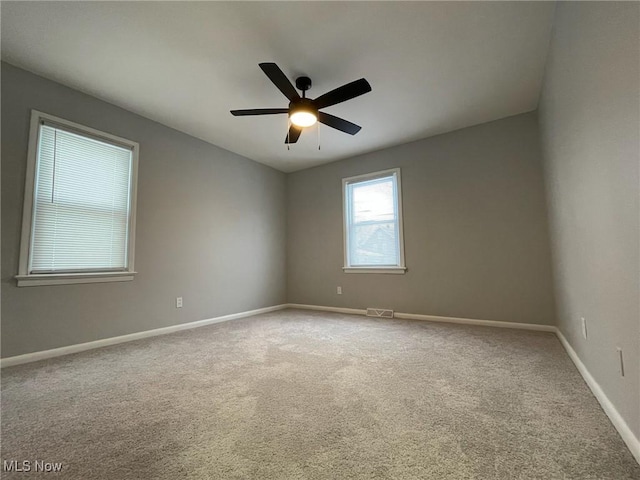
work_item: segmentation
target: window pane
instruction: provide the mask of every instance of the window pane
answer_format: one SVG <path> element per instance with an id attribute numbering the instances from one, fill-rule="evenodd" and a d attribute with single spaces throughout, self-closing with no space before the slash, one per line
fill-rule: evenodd
<path id="1" fill-rule="evenodd" d="M 40 129 L 35 192 L 35 205 L 33 235 L 31 253 L 31 272 L 42 272 L 125 270 L 127 265 L 127 256 L 132 150 L 42 124 Z"/>
<path id="2" fill-rule="evenodd" d="M 398 265 L 396 228 L 394 222 L 381 223 L 360 225 L 354 224 L 352 228 L 351 244 L 352 244 L 351 265 Z"/>
<path id="3" fill-rule="evenodd" d="M 353 213 L 353 221 L 356 223 L 366 221 L 392 220 L 395 218 L 393 192 L 393 178 L 386 178 L 367 182 L 356 183 L 352 185 Z"/>

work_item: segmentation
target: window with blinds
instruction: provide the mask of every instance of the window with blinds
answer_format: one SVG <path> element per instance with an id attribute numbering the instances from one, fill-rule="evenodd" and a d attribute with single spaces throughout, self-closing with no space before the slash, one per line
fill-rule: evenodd
<path id="1" fill-rule="evenodd" d="M 399 169 L 344 179 L 345 221 L 345 268 L 404 268 L 399 181 Z"/>
<path id="2" fill-rule="evenodd" d="M 23 276 L 41 276 L 49 274 L 117 273 L 130 271 L 132 255 L 132 195 L 134 191 L 134 163 L 137 144 L 128 145 L 107 134 L 88 129 L 84 131 L 76 123 L 71 126 L 40 118 L 37 123 L 37 137 L 35 147 L 35 164 L 33 170 L 33 188 L 30 224 L 30 242 L 28 248 L 28 262 Z"/>

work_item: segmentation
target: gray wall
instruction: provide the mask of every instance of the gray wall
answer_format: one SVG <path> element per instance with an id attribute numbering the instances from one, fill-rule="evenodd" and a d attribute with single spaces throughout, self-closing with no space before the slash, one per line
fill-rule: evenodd
<path id="1" fill-rule="evenodd" d="M 2 357 L 10 356 L 152 329 L 278 304 L 285 303 L 285 175 L 274 170 L 96 99 L 3 63 L 2 78 Z M 139 273 L 132 282 L 16 288 L 14 277 L 17 273 L 30 112 L 32 108 L 139 142 L 140 146 L 135 266 Z M 175 309 L 175 296 L 184 296 L 184 308 Z"/>
<path id="2" fill-rule="evenodd" d="M 288 296 L 289 302 L 355 308 L 377 307 L 394 309 L 400 312 L 553 325 L 555 319 L 548 234 L 536 114 L 529 113 L 469 128 L 291 174 L 287 177 Z M 400 166 L 402 179 L 406 262 L 408 270 L 405 275 L 343 273 L 343 243 L 341 178 L 385 169 Z M 336 295 L 336 286 L 343 286 L 343 295 Z"/>
<path id="3" fill-rule="evenodd" d="M 559 2 L 541 102 L 540 116 L 548 191 L 559 327 L 593 376 L 636 434 L 640 436 L 639 345 L 640 322 L 639 283 L 639 138 L 640 73 L 639 68 L 640 6 L 637 2 L 623 3 Z M 618 372 L 617 346 L 623 347 L 626 359 L 626 375 L 623 379 Z M 580 317 L 585 317 L 588 325 L 588 341 L 582 337 Z"/>

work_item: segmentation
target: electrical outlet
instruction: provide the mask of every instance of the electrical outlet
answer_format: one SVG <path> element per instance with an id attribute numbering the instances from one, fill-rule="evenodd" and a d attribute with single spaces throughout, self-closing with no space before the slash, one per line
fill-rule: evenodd
<path id="1" fill-rule="evenodd" d="M 585 340 L 588 336 L 587 329 L 586 321 L 584 317 L 581 317 L 582 334 Z"/>
<path id="2" fill-rule="evenodd" d="M 617 349 L 619 360 L 619 372 L 622 377 L 626 376 L 625 375 L 624 364 L 623 351 L 621 347 L 617 347 Z"/>
<path id="3" fill-rule="evenodd" d="M 176 308 L 182 308 L 183 306 L 183 298 L 181 297 L 176 297 Z"/>
<path id="4" fill-rule="evenodd" d="M 337 293 L 338 295 L 342 295 L 342 288 L 341 286 L 337 286 Z"/>

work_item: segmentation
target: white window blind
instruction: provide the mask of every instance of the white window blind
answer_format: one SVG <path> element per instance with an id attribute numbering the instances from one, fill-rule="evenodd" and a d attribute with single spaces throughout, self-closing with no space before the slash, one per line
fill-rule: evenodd
<path id="1" fill-rule="evenodd" d="M 402 267 L 400 232 L 397 172 L 368 179 L 352 179 L 345 182 L 345 192 L 347 267 Z"/>
<path id="2" fill-rule="evenodd" d="M 64 129 L 52 124 L 42 123 L 39 128 L 37 154 L 33 217 L 29 266 L 29 273 L 102 272 L 127 270 L 129 223 L 131 198 L 132 150 L 127 147 Z"/>

